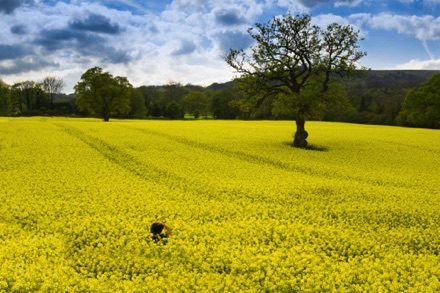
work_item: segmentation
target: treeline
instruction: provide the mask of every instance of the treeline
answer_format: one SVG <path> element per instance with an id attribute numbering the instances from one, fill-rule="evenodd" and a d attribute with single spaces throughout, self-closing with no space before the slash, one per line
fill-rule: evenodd
<path id="1" fill-rule="evenodd" d="M 126 113 L 113 115 L 114 118 L 140 119 L 151 118 L 176 119 L 191 118 L 240 119 L 295 119 L 287 115 L 273 115 L 271 100 L 267 99 L 261 104 L 251 109 L 237 107 L 242 96 L 234 88 L 234 82 L 230 82 L 221 84 L 215 83 L 207 87 L 171 82 L 165 85 L 157 86 L 143 86 L 133 89 L 130 100 L 130 111 Z M 399 71 L 369 71 L 344 82 L 344 87 L 350 106 L 342 111 L 326 113 L 322 119 L 326 121 L 332 121 L 370 124 L 415 126 L 403 119 L 396 119 L 399 115 L 408 92 L 412 89 L 418 87 L 440 71 L 418 71 L 403 70 Z M 93 116 L 85 110 L 81 111 L 75 102 L 75 94 L 67 95 L 60 93 L 59 88 L 53 89 L 47 85 L 46 77 L 46 84 L 27 81 L 10 86 L 0 80 L 0 116 L 28 116 L 39 115 L 88 117 Z M 421 127 L 432 127 L 427 124 Z M 50 79 L 61 80 L 51 77 Z"/>
<path id="2" fill-rule="evenodd" d="M 433 128 L 432 124 L 418 124 L 410 123 L 404 119 L 399 119 L 404 102 L 410 90 L 417 88 L 436 74 L 440 73 L 440 71 L 418 70 L 404 70 L 400 71 L 394 70 L 372 71 L 374 70 L 360 73 L 352 78 L 343 82 L 343 87 L 350 104 L 347 108 L 338 112 L 327 112 L 321 119 L 325 121 L 357 123 L 362 124 L 391 125 L 412 126 Z M 292 119 L 295 117 L 284 116 L 275 118 L 272 114 L 272 105 L 270 100 L 267 100 L 257 108 L 251 110 L 249 117 L 253 119 Z"/>
<path id="3" fill-rule="evenodd" d="M 203 87 L 189 84 L 185 85 L 172 82 L 168 84 L 160 86 L 142 86 L 135 89 L 141 94 L 149 117 L 175 119 L 181 119 L 185 117 L 200 118 L 232 119 L 241 118 L 238 109 L 232 106 L 232 102 L 239 99 L 240 95 L 233 89 L 231 83 L 222 85 L 214 84 L 208 87 Z"/>
<path id="4" fill-rule="evenodd" d="M 71 104 L 71 97 L 70 97 L 62 103 L 57 103 L 58 101 L 62 101 L 64 94 L 60 94 L 64 86 L 64 81 L 60 78 L 48 76 L 41 82 L 37 82 L 30 80 L 9 85 L 0 79 L 0 116 L 26 116 L 49 115 L 65 115 L 72 112 L 73 108 L 69 107 L 65 108 Z"/>
<path id="5" fill-rule="evenodd" d="M 185 85 L 179 83 L 171 82 L 165 85 L 157 86 L 143 86 L 133 89 L 130 98 L 130 109 L 128 113 L 121 113 L 113 114 L 111 118 L 132 119 L 159 118 L 168 119 L 183 119 L 184 117 L 197 118 L 234 119 L 245 118 L 237 108 L 233 106 L 233 102 L 238 100 L 240 96 L 233 88 L 233 82 L 219 84 L 215 83 L 208 87 L 203 87 L 189 84 Z M 76 101 L 78 96 L 74 94 L 53 93 L 46 89 L 43 84 L 32 81 L 17 83 L 11 86 L 0 80 L 0 116 L 56 116 L 89 117 L 95 116 L 86 110 L 82 110 Z"/>
<path id="6" fill-rule="evenodd" d="M 403 104 L 409 91 L 420 86 L 422 83 L 426 82 L 434 75 L 440 73 L 440 71 L 420 70 L 387 71 L 371 71 L 347 81 L 344 84 L 347 96 L 352 107 L 346 111 L 338 113 L 328 113 L 323 120 L 366 124 L 389 125 L 415 126 L 397 118 L 402 109 Z M 425 128 L 430 126 L 423 125 Z"/>

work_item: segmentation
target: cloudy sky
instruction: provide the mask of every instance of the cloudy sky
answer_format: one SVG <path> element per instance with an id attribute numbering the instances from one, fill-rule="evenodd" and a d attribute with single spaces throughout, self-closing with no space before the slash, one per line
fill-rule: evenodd
<path id="1" fill-rule="evenodd" d="M 0 0 L 0 78 L 9 84 L 26 80 L 42 81 L 46 76 L 62 77 L 66 84 L 64 92 L 70 93 L 84 71 L 94 66 L 99 66 L 115 75 L 126 76 L 134 86 L 166 84 L 171 81 L 196 84 L 206 86 L 212 83 L 229 81 L 235 75 L 222 58 L 229 48 L 247 48 L 253 44 L 246 31 L 257 22 L 266 22 L 275 15 L 292 14 L 310 14 L 315 24 L 325 26 L 333 22 L 353 25 L 361 34 L 364 39 L 359 45 L 368 55 L 362 59 L 362 65 L 372 69 L 440 69 L 440 0 L 221 0 L 109 0 L 105 1 L 83 0 Z"/>

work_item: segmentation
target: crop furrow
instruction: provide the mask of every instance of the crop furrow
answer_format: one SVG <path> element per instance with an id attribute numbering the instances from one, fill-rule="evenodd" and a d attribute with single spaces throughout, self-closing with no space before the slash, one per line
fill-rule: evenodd
<path id="1" fill-rule="evenodd" d="M 288 171 L 299 172 L 299 173 L 310 174 L 314 173 L 311 168 L 292 166 L 285 163 L 268 158 L 263 157 L 239 151 L 234 150 L 226 149 L 222 147 L 218 147 L 211 144 L 203 143 L 199 142 L 179 136 L 163 133 L 165 132 L 160 132 L 149 129 L 132 127 L 124 125 L 123 127 L 139 131 L 146 134 L 153 135 L 168 139 L 187 146 L 199 149 L 213 153 L 224 155 L 230 157 L 244 161 L 250 163 L 261 165 L 261 164 L 268 165 L 272 167 Z"/>
<path id="2" fill-rule="evenodd" d="M 59 124 L 56 124 L 67 133 L 75 137 L 97 151 L 107 159 L 131 173 L 139 177 L 143 180 L 152 181 L 156 184 L 161 184 L 173 190 L 178 190 L 186 192 L 196 193 L 200 195 L 200 190 L 211 190 L 206 184 L 180 176 L 176 174 L 168 172 L 153 165 L 141 161 L 117 147 L 109 144 L 102 139 L 89 135 L 78 129 Z M 213 198 L 219 197 L 222 193 L 222 189 L 216 193 L 211 191 L 210 191 L 208 197 Z M 177 181 L 180 184 L 176 184 Z"/>
<path id="3" fill-rule="evenodd" d="M 185 179 L 169 173 L 154 166 L 145 164 L 145 163 L 138 160 L 134 157 L 115 146 L 113 146 L 98 138 L 87 134 L 79 130 L 65 125 L 57 124 L 60 127 L 67 133 L 75 137 L 97 151 L 107 159 L 133 174 L 145 180 L 153 180 L 156 182 L 169 183 L 173 180 L 185 180 Z"/>
<path id="4" fill-rule="evenodd" d="M 146 134 L 168 139 L 187 146 L 217 154 L 218 154 L 241 160 L 246 162 L 261 165 L 261 164 L 290 172 L 301 173 L 309 176 L 327 178 L 340 179 L 349 181 L 362 182 L 376 186 L 378 185 L 387 186 L 391 186 L 396 188 L 407 187 L 411 187 L 411 183 L 393 182 L 382 182 L 369 178 L 361 178 L 346 174 L 342 175 L 337 173 L 332 173 L 303 166 L 295 166 L 283 162 L 236 150 L 232 150 L 206 143 L 200 142 L 179 136 L 144 128 L 133 127 L 125 125 L 123 126 L 119 125 L 119 127 L 135 130 Z"/>

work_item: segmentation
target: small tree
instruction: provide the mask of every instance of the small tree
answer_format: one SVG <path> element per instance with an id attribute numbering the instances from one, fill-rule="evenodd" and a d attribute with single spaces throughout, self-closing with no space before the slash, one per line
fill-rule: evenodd
<path id="1" fill-rule="evenodd" d="M 366 54 L 358 50 L 359 32 L 355 32 L 351 26 L 344 26 L 334 23 L 330 25 L 324 30 L 311 24 L 311 17 L 307 15 L 303 16 L 287 16 L 275 17 L 266 24 L 256 23 L 256 32 L 252 27 L 247 31 L 257 44 L 250 48 L 250 53 L 240 50 L 231 49 L 225 58 L 226 62 L 241 75 L 234 80 L 238 83 L 237 89 L 243 93 L 244 99 L 241 107 L 249 108 L 249 104 L 259 105 L 267 98 L 271 98 L 274 104 L 273 111 L 277 112 L 286 111 L 295 116 L 297 129 L 293 143 L 294 147 L 306 148 L 308 134 L 305 128 L 306 119 L 318 118 L 330 109 L 340 107 L 347 104 L 343 91 L 333 83 L 337 77 L 343 78 L 348 77 L 356 70 L 357 62 Z"/>
<path id="2" fill-rule="evenodd" d="M 104 121 L 109 121 L 111 115 L 120 114 L 127 114 L 130 110 L 130 103 L 132 90 L 132 86 L 126 77 L 113 77 L 109 72 L 104 72 L 102 68 L 98 67 L 94 67 L 87 70 L 81 77 L 81 81 L 76 84 L 74 88 L 77 95 L 76 103 L 80 110 L 86 110 L 95 115 L 104 119 Z"/>
<path id="3" fill-rule="evenodd" d="M 398 124 L 403 125 L 432 128 L 436 129 L 440 128 L 440 74 L 435 74 L 426 82 L 421 84 L 420 87 L 410 90 L 406 96 L 402 106 L 402 108 L 396 120 Z"/>

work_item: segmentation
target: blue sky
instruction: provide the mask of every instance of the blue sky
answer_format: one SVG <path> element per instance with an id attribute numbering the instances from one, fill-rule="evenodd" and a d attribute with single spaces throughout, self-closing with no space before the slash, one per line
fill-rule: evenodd
<path id="1" fill-rule="evenodd" d="M 440 69 L 440 0 L 263 0 L 110 0 L 104 1 L 82 0 L 0 0 L 0 78 L 9 84 L 26 80 L 42 81 L 46 76 L 62 77 L 66 84 L 64 91 L 70 93 L 84 71 L 94 66 L 99 66 L 115 75 L 126 76 L 134 86 L 165 84 L 169 82 L 192 83 L 206 86 L 214 82 L 224 82 L 232 79 L 235 72 L 221 59 L 230 47 L 247 48 L 252 44 L 246 30 L 257 22 L 266 22 L 274 16 L 286 14 L 310 14 L 316 25 L 325 26 L 333 22 L 352 25 L 364 39 L 360 43 L 361 49 L 367 52 L 360 65 L 373 69 Z"/>

